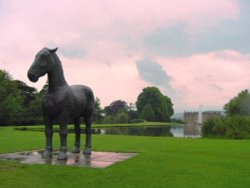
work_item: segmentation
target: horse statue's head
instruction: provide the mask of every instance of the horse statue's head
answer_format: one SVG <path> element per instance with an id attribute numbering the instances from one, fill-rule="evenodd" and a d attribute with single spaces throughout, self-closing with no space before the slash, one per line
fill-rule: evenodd
<path id="1" fill-rule="evenodd" d="M 43 76 L 51 70 L 54 65 L 53 66 L 54 58 L 53 59 L 54 55 L 58 48 L 52 49 L 44 48 L 38 52 L 35 57 L 35 59 L 28 71 L 28 76 L 29 80 L 33 82 L 37 82 L 39 78 Z"/>

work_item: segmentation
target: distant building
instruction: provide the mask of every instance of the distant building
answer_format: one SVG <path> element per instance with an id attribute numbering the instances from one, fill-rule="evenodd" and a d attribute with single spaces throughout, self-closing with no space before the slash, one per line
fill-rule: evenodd
<path id="1" fill-rule="evenodd" d="M 206 120 L 207 122 L 207 119 L 216 117 L 220 117 L 222 116 L 222 112 L 218 111 L 205 111 L 201 113 L 201 117 L 199 116 L 199 112 L 184 112 L 184 121 L 188 124 L 198 124 L 202 123 L 201 124 L 205 122 Z"/>
<path id="2" fill-rule="evenodd" d="M 184 121 L 188 124 L 198 124 L 199 114 L 198 112 L 184 112 Z"/>
<path id="3" fill-rule="evenodd" d="M 209 118 L 212 118 L 221 117 L 221 112 L 219 111 L 204 111 L 202 114 L 202 123 L 206 122 Z"/>
<path id="4" fill-rule="evenodd" d="M 172 117 L 171 118 L 173 119 L 180 120 L 184 121 L 184 113 L 174 113 Z"/>

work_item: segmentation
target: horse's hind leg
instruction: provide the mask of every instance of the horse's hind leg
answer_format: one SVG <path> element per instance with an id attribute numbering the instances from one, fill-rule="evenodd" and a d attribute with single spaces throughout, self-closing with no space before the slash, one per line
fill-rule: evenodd
<path id="1" fill-rule="evenodd" d="M 85 148 L 83 152 L 83 154 L 91 154 L 91 134 L 92 136 L 91 128 L 92 118 L 87 118 L 89 119 L 85 119 L 85 124 L 86 126 L 85 131 L 86 137 Z"/>
<path id="2" fill-rule="evenodd" d="M 49 117 L 45 116 L 44 115 L 45 127 L 45 131 L 46 141 L 46 145 L 45 150 L 42 155 L 43 158 L 52 158 L 52 137 L 53 135 L 52 122 Z"/>
<path id="3" fill-rule="evenodd" d="M 75 136 L 75 142 L 74 149 L 73 147 L 72 153 L 79 153 L 80 151 L 80 130 L 81 132 L 80 127 L 80 120 L 81 119 L 78 118 L 74 119 L 73 124 L 74 122 Z"/>

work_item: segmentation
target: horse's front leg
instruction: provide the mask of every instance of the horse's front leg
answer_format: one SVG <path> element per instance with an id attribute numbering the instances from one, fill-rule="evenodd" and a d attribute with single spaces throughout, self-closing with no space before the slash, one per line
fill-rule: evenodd
<path id="1" fill-rule="evenodd" d="M 60 152 L 57 158 L 59 160 L 66 160 L 67 158 L 67 153 L 66 155 L 67 149 L 67 134 L 68 132 L 67 127 L 67 123 L 65 122 L 61 123 L 60 124 L 60 134 L 59 132 L 60 136 Z"/>
<path id="2" fill-rule="evenodd" d="M 91 127 L 91 117 L 89 120 L 88 118 L 85 122 L 86 126 L 85 130 L 86 138 L 85 144 L 85 148 L 83 152 L 83 154 L 87 154 L 90 155 L 91 153 L 91 138 L 92 134 Z"/>
<path id="3" fill-rule="evenodd" d="M 45 150 L 43 154 L 42 155 L 43 158 L 52 158 L 52 144 L 53 130 L 52 123 L 51 119 L 47 116 L 44 116 L 45 128 L 46 144 Z"/>

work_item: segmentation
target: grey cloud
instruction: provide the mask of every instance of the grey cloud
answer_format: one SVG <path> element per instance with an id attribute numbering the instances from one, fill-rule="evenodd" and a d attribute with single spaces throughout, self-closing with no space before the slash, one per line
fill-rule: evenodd
<path id="1" fill-rule="evenodd" d="M 148 58 L 143 58 L 145 59 L 138 60 L 136 63 L 137 69 L 141 78 L 146 81 L 157 86 L 164 86 L 169 85 L 170 77 L 163 69 L 162 66 L 157 63 L 153 61 Z"/>
<path id="2" fill-rule="evenodd" d="M 249 54 L 250 42 L 249 35 L 250 29 L 250 25 L 244 24 L 250 22 L 250 5 L 248 8 L 244 7 L 245 11 L 244 12 L 239 20 L 227 20 L 223 22 L 218 26 L 212 26 L 194 36 L 190 35 L 187 29 L 187 25 L 184 23 L 179 23 L 170 26 L 159 28 L 151 35 L 145 39 L 145 44 L 150 52 L 157 54 L 171 56 L 188 56 L 193 54 L 210 52 L 213 51 L 222 51 L 220 50 L 228 49 L 240 52 L 244 54 Z"/>
<path id="3" fill-rule="evenodd" d="M 159 87 L 160 87 L 161 91 L 163 91 L 163 94 L 166 95 L 171 98 L 171 99 L 174 104 L 177 103 L 176 101 L 178 101 L 178 105 L 179 103 L 181 105 L 176 107 L 179 108 L 181 108 L 184 104 L 180 93 L 176 93 L 176 91 L 172 87 L 170 84 L 171 77 L 170 77 L 160 64 L 148 58 L 146 58 L 136 61 L 136 65 L 138 72 L 140 76 L 144 81 L 148 82 L 154 86 Z"/>
<path id="4" fill-rule="evenodd" d="M 157 29 L 155 33 L 146 38 L 145 43 L 149 50 L 157 54 L 167 55 L 174 56 L 185 55 L 187 49 L 187 45 L 189 44 L 187 32 L 186 34 L 185 30 L 185 26 L 182 24 L 178 24 L 169 27 L 165 27 Z"/>

